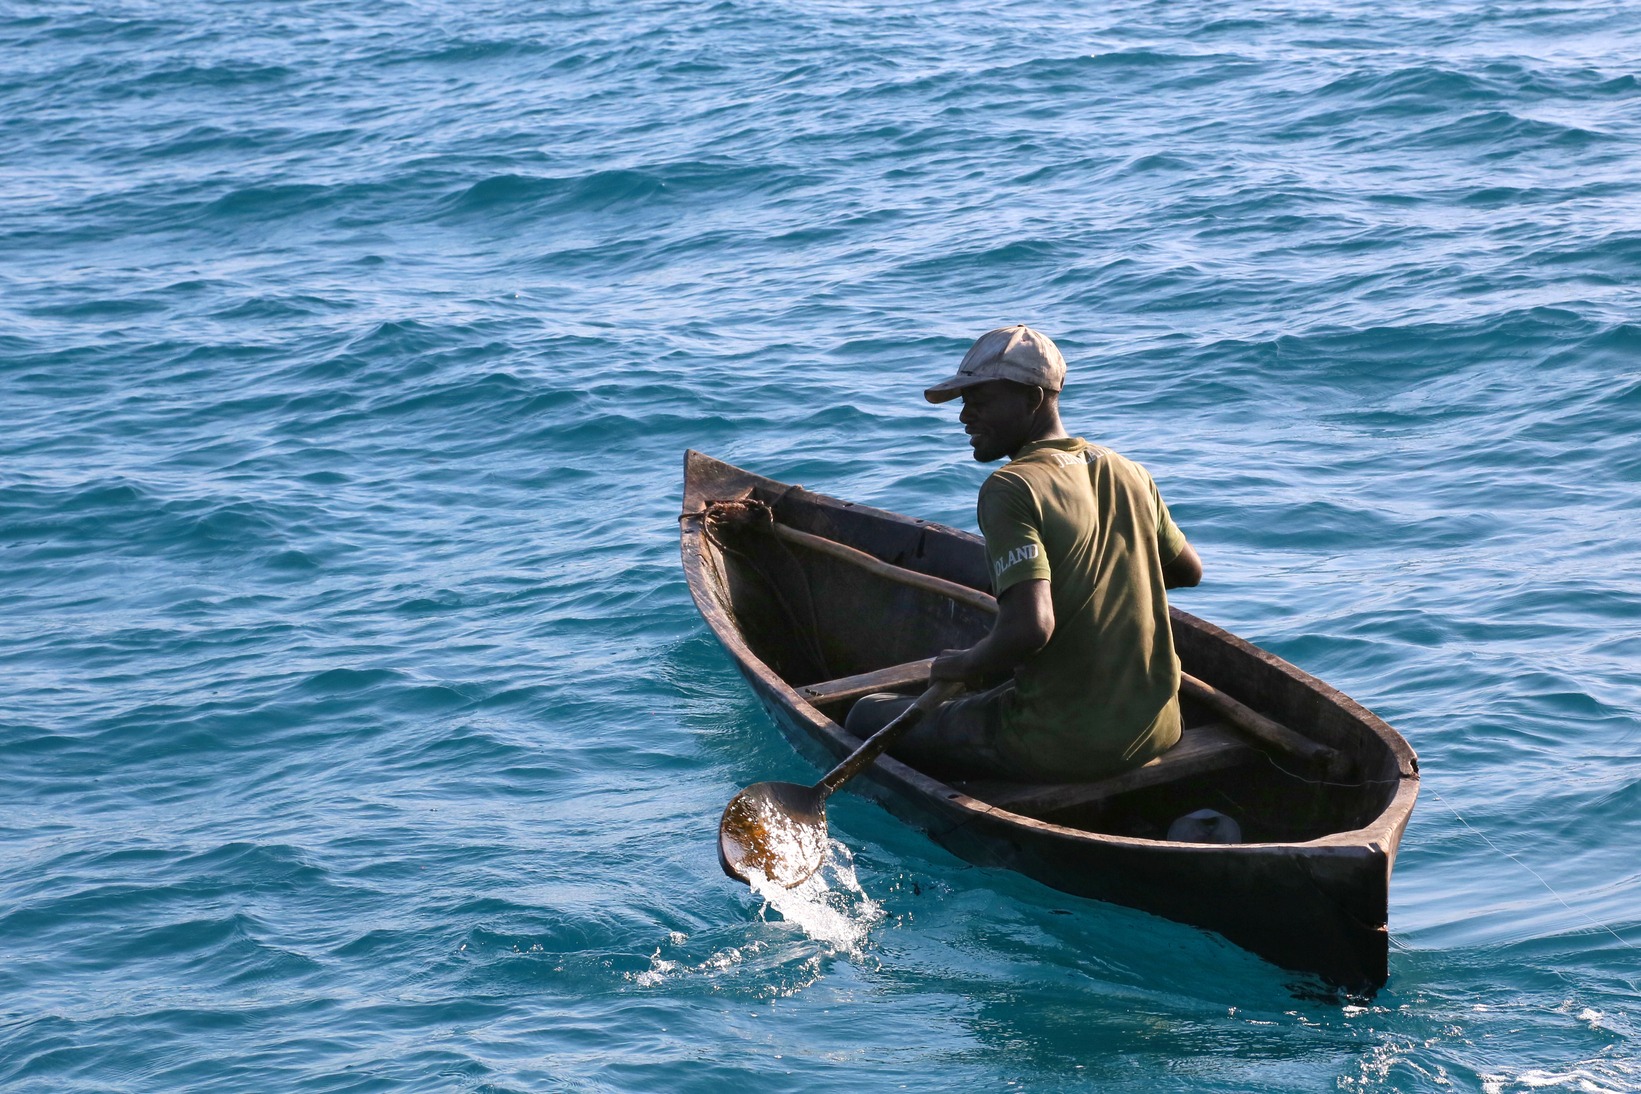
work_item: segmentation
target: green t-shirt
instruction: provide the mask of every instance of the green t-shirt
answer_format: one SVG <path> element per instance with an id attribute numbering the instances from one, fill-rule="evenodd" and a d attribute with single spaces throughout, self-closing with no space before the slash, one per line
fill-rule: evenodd
<path id="1" fill-rule="evenodd" d="M 1031 442 L 986 480 L 979 493 L 978 514 L 997 595 L 1025 579 L 1048 579 L 1056 625 L 1049 643 L 1016 671 L 1016 694 L 1005 710 L 998 748 L 1012 761 L 1049 779 L 1089 778 L 1140 765 L 1174 745 L 1181 735 L 1177 690 L 1181 674 L 1172 639 L 1162 570 L 1187 544 L 1145 468 L 1114 452 L 1077 438 Z"/>

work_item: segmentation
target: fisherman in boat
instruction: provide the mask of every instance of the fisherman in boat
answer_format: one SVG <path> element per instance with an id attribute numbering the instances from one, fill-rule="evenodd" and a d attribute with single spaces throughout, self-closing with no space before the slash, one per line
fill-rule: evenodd
<path id="1" fill-rule="evenodd" d="M 989 634 L 969 649 L 945 651 L 932 662 L 931 679 L 963 681 L 979 691 L 948 702 L 905 736 L 891 752 L 914 766 L 942 777 L 1066 781 L 1099 778 L 1147 763 L 1180 740 L 1179 663 L 1175 655 L 1165 589 L 1196 585 L 1202 576 L 1201 560 L 1176 525 L 1146 469 L 1109 449 L 1066 434 L 1057 406 L 1067 372 L 1064 357 L 1051 339 L 1025 325 L 989 331 L 975 342 L 952 377 L 924 391 L 932 404 L 962 398 L 961 421 L 977 462 L 1010 459 L 982 484 L 976 509 L 1000 611 Z M 846 722 L 852 734 L 868 737 L 912 702 L 902 695 L 876 694 L 859 699 Z"/>

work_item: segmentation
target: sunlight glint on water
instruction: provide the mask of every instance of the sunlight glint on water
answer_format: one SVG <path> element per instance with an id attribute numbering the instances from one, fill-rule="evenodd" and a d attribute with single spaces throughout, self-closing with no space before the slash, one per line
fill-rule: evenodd
<path id="1" fill-rule="evenodd" d="M 865 945 L 872 929 L 881 923 L 885 916 L 884 909 L 865 892 L 857 878 L 852 855 L 847 846 L 838 840 L 828 840 L 828 852 L 820 870 L 796 887 L 786 888 L 754 873 L 751 883 L 752 890 L 764 899 L 766 910 L 772 910 L 813 939 L 826 943 L 844 953 L 857 954 Z"/>

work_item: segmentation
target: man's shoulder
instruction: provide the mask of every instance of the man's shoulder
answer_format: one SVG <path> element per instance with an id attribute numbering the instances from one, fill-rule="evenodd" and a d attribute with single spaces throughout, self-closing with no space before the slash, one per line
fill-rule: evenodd
<path id="1" fill-rule="evenodd" d="M 1106 446 L 1074 438 L 1058 444 L 1035 446 L 991 473 L 980 487 L 979 502 L 983 508 L 1023 506 L 1038 511 L 1053 498 L 1064 496 L 1068 476 L 1079 481 L 1108 484 L 1123 493 L 1155 491 L 1154 481 L 1141 463 Z M 1106 488 L 1096 485 L 1096 494 L 1102 494 Z"/>
<path id="2" fill-rule="evenodd" d="M 1092 443 L 1078 437 L 1061 439 L 1051 442 L 1038 442 L 1028 447 L 1008 463 L 994 472 L 988 482 L 1001 476 L 1009 476 L 1014 482 L 1024 485 L 1037 478 L 1061 473 L 1070 468 L 1082 468 L 1110 459 L 1129 462 L 1109 447 Z"/>
<path id="3" fill-rule="evenodd" d="M 982 483 L 979 492 L 979 498 L 982 504 L 1013 499 L 1029 499 L 1032 495 L 1028 474 L 1023 473 L 1024 469 L 1019 466 L 1019 461 L 1013 461 L 993 471 Z"/>
<path id="4" fill-rule="evenodd" d="M 1022 467 L 1019 460 L 1015 460 L 993 470 L 981 484 L 981 491 L 1016 488 L 1024 484 L 1025 480 L 1022 476 Z"/>
<path id="5" fill-rule="evenodd" d="M 976 509 L 982 533 L 989 536 L 1006 523 L 1022 521 L 1029 524 L 1036 524 L 1040 515 L 1035 492 L 1012 463 L 993 471 L 982 484 L 978 493 Z"/>
<path id="6" fill-rule="evenodd" d="M 1086 441 L 1081 438 L 1074 438 L 1076 444 L 1063 451 L 1050 450 L 1036 455 L 1044 458 L 1036 461 L 1040 466 L 1067 467 L 1099 464 L 1120 476 L 1149 480 L 1149 473 L 1140 462 L 1119 452 L 1108 446 Z"/>

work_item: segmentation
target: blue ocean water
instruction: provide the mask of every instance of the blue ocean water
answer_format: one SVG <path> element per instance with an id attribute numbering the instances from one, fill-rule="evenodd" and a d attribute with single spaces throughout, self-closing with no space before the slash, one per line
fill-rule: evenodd
<path id="1" fill-rule="evenodd" d="M 0 6 L 0 1086 L 12 1091 L 715 1091 L 756 1082 L 771 1090 L 1630 1091 L 1641 1089 L 1641 329 L 1641 27 L 1630 4 L 1607 2 L 876 4 L 661 0 L 362 4 L 119 0 Z M 682 451 L 690 446 L 811 488 L 968 527 L 980 479 L 951 413 L 919 399 L 981 330 L 1020 320 L 1050 331 L 1072 359 L 1067 425 L 1147 463 L 1209 572 L 1176 602 L 1323 676 L 1397 725 L 1420 753 L 1425 785 L 1393 881 L 1391 984 L 1372 1001 L 1334 998 L 1202 932 L 966 865 L 858 798 L 834 801 L 832 829 L 854 851 L 825 908 L 782 912 L 719 875 L 711 839 L 722 804 L 756 778 L 813 778 L 756 705 L 690 605 L 676 557 Z"/>

